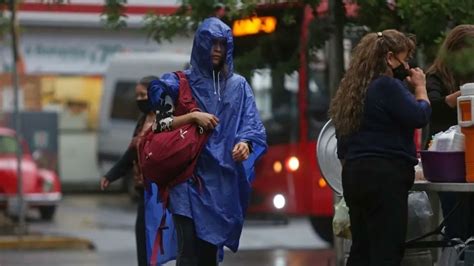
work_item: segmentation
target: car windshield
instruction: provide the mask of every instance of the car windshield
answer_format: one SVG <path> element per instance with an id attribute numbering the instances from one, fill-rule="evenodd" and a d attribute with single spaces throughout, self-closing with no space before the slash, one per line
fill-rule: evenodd
<path id="1" fill-rule="evenodd" d="M 16 151 L 18 146 L 15 138 L 10 136 L 0 136 L 0 155 L 10 154 L 14 154 Z"/>

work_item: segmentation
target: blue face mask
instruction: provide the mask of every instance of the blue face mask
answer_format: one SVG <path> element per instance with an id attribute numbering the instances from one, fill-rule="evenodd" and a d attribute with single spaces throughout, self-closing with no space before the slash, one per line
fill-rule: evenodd
<path id="1" fill-rule="evenodd" d="M 151 105 L 149 101 L 146 99 L 142 100 L 136 100 L 136 103 L 138 108 L 142 113 L 146 114 L 152 111 Z"/>

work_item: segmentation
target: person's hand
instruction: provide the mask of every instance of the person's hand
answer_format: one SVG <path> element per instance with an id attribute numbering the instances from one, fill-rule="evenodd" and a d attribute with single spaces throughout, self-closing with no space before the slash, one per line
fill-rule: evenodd
<path id="1" fill-rule="evenodd" d="M 429 103 L 430 102 L 427 94 L 426 85 L 426 80 L 424 72 L 420 68 L 416 67 L 418 68 L 413 68 L 409 70 L 410 74 L 406 79 L 410 86 L 411 85 L 414 89 L 414 93 L 417 100 L 424 100 Z"/>
<path id="2" fill-rule="evenodd" d="M 457 91 L 445 97 L 445 101 L 451 108 L 455 108 L 457 105 L 457 99 L 460 95 L 461 97 L 461 91 Z"/>
<path id="3" fill-rule="evenodd" d="M 426 93 L 426 80 L 424 72 L 420 68 L 416 67 L 418 68 L 413 68 L 409 70 L 410 74 L 406 79 L 409 84 L 415 89 L 415 93 L 420 90 L 424 90 Z"/>
<path id="4" fill-rule="evenodd" d="M 102 177 L 100 181 L 100 187 L 103 192 L 110 184 L 110 182 L 107 178 L 103 177 Z"/>
<path id="5" fill-rule="evenodd" d="M 197 111 L 192 113 L 193 117 L 193 121 L 200 126 L 207 130 L 214 129 L 217 125 L 219 123 L 219 119 L 215 116 L 212 114 L 211 114 L 204 112 L 199 112 Z"/>
<path id="6" fill-rule="evenodd" d="M 250 151 L 247 143 L 243 142 L 240 142 L 235 145 L 233 150 L 232 153 L 233 160 L 239 162 L 246 160 L 248 158 Z"/>

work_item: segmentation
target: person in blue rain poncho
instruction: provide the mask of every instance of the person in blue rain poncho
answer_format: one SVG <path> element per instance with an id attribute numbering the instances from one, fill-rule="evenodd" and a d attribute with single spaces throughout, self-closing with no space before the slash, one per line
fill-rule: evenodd
<path id="1" fill-rule="evenodd" d="M 179 78 L 173 73 L 164 74 L 161 79 L 153 81 L 148 89 L 149 98 L 156 111 L 159 130 L 168 130 L 186 123 L 196 123 L 213 132 L 199 157 L 194 176 L 200 177 L 201 184 L 191 179 L 170 189 L 169 210 L 172 214 L 178 242 L 177 266 L 200 265 L 210 266 L 218 264 L 218 250 L 225 246 L 236 253 L 238 248 L 250 191 L 250 183 L 254 175 L 254 163 L 266 150 L 266 133 L 258 113 L 251 87 L 243 77 L 233 72 L 233 40 L 230 28 L 217 18 L 208 18 L 202 22 L 195 35 L 191 58 L 191 69 L 185 72 L 193 94 L 202 112 L 194 112 L 183 116 L 173 117 L 174 103 L 178 98 Z"/>

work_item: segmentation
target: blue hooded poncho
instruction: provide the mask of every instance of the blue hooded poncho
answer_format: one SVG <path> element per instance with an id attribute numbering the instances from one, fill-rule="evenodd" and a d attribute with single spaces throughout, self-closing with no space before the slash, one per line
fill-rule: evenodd
<path id="1" fill-rule="evenodd" d="M 203 185 L 200 190 L 198 185 L 190 181 L 176 186 L 170 190 L 169 209 L 171 213 L 186 216 L 194 220 L 197 237 L 221 248 L 225 246 L 235 252 L 238 248 L 246 209 L 249 201 L 250 183 L 254 176 L 254 165 L 256 161 L 266 150 L 266 133 L 257 110 L 252 90 L 245 78 L 233 72 L 233 40 L 230 28 L 217 18 L 207 18 L 200 26 L 195 35 L 191 57 L 191 69 L 185 72 L 190 84 L 192 92 L 202 111 L 213 114 L 219 118 L 219 123 L 212 133 L 198 160 L 195 174 L 202 178 Z M 152 82 L 148 92 L 149 98 L 154 108 L 160 105 L 164 98 L 163 94 L 170 96 L 175 103 L 178 98 L 179 81 L 174 73 L 164 74 L 158 82 Z M 215 40 L 224 40 L 226 45 L 225 65 L 220 72 L 214 72 L 211 57 L 211 49 Z M 248 159 L 243 162 L 235 162 L 232 158 L 232 151 L 235 145 L 242 141 L 250 141 L 253 149 Z"/>

